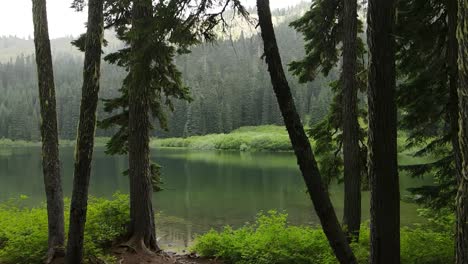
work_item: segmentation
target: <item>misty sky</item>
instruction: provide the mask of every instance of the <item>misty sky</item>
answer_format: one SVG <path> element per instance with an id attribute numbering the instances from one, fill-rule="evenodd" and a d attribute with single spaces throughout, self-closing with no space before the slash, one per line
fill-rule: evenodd
<path id="1" fill-rule="evenodd" d="M 0 36 L 15 35 L 19 37 L 26 38 L 33 35 L 32 15 L 31 11 L 32 7 L 32 0 L 16 0 L 10 1 L 2 0 L 2 7 L 0 10 Z M 49 25 L 49 33 L 51 38 L 55 38 L 72 35 L 76 36 L 84 32 L 84 23 L 86 20 L 86 13 L 78 13 L 69 8 L 71 0 L 47 0 Z M 281 8 L 294 5 L 305 0 L 270 0 L 272 8 Z M 255 5 L 255 0 L 242 0 L 246 5 L 251 6 Z"/>

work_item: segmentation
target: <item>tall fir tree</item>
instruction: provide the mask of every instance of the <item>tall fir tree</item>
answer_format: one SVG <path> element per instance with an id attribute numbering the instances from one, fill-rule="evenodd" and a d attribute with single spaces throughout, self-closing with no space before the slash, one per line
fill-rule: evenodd
<path id="1" fill-rule="evenodd" d="M 341 228 L 333 206 L 323 183 L 321 177 L 310 143 L 296 109 L 295 103 L 287 80 L 284 72 L 275 34 L 272 21 L 269 0 L 257 0 L 257 8 L 261 33 L 264 44 L 264 54 L 273 87 L 293 148 L 309 194 L 326 236 L 339 262 L 349 264 L 358 263 L 347 241 L 345 234 Z"/>
<path id="2" fill-rule="evenodd" d="M 458 140 L 458 97 L 457 93 L 458 79 L 457 58 L 458 58 L 456 33 L 457 13 L 457 0 L 436 0 L 430 1 L 412 0 L 398 2 L 399 15 L 396 32 L 398 32 L 397 45 L 397 67 L 400 81 L 398 87 L 397 101 L 400 111 L 399 126 L 407 135 L 406 149 L 419 149 L 413 155 L 418 156 L 429 156 L 433 155 L 439 157 L 436 161 L 424 164 L 400 166 L 414 177 L 422 177 L 426 175 L 434 175 L 434 185 L 410 189 L 415 195 L 416 201 L 436 210 L 447 208 L 454 210 L 453 202 L 456 194 L 456 182 L 461 170 L 461 161 Z"/>
<path id="3" fill-rule="evenodd" d="M 464 264 L 468 263 L 468 5 L 467 1 L 458 1 L 458 23 L 457 34 L 459 53 L 458 65 L 460 77 L 460 84 L 458 89 L 460 113 L 459 118 L 460 129 L 459 138 L 461 152 L 462 168 L 461 176 L 458 180 L 458 189 L 456 197 L 457 226 L 456 231 L 456 264 Z"/>
<path id="4" fill-rule="evenodd" d="M 361 221 L 361 178 L 366 176 L 366 147 L 364 143 L 365 132 L 359 125 L 359 117 L 365 118 L 365 112 L 359 110 L 358 99 L 358 91 L 365 91 L 364 61 L 360 60 L 364 55 L 365 51 L 362 39 L 358 37 L 358 32 L 362 32 L 362 23 L 358 18 L 358 1 L 321 0 L 313 3 L 310 9 L 302 17 L 290 24 L 305 36 L 306 44 L 306 58 L 290 63 L 290 70 L 299 77 L 300 82 L 314 81 L 320 73 L 327 75 L 333 70 L 337 68 L 342 55 L 342 70 L 339 79 L 330 83 L 334 93 L 333 101 L 328 114 L 308 132 L 317 142 L 317 150 L 319 161 L 326 183 L 330 183 L 334 179 L 344 179 L 345 192 L 343 222 L 348 232 L 348 238 L 358 238 Z M 343 177 L 339 176 L 343 170 Z"/>
<path id="5" fill-rule="evenodd" d="M 171 99 L 190 100 L 187 87 L 182 84 L 181 73 L 176 67 L 174 59 L 177 54 L 187 53 L 189 47 L 198 43 L 201 38 L 212 40 L 215 36 L 215 27 L 220 24 L 225 25 L 223 13 L 230 4 L 240 15 L 247 16 L 247 12 L 238 0 L 221 2 L 204 1 L 194 6 L 189 5 L 190 0 L 161 1 L 154 3 L 150 0 L 136 0 L 130 2 L 115 0 L 106 2 L 105 18 L 108 26 L 113 26 L 116 30 L 118 38 L 125 42 L 128 46 L 105 57 L 107 61 L 124 67 L 128 72 L 121 89 L 121 97 L 105 101 L 105 108 L 107 112 L 116 114 L 100 122 L 101 128 L 109 128 L 116 125 L 118 130 L 108 143 L 108 153 L 115 154 L 129 153 L 130 199 L 130 221 L 127 246 L 143 252 L 160 251 L 156 241 L 155 225 L 152 204 L 152 190 L 160 191 L 160 167 L 150 162 L 149 138 L 152 127 L 151 117 L 157 119 L 162 128 L 167 129 L 167 118 L 164 110 L 173 110 L 173 103 Z M 217 2 L 221 6 L 221 12 L 211 13 Z"/>
<path id="6" fill-rule="evenodd" d="M 45 189 L 47 201 L 48 231 L 48 250 L 46 259 L 46 263 L 52 262 L 55 258 L 63 256 L 64 252 L 65 233 L 64 230 L 64 206 L 62 186 L 60 172 L 58 132 L 55 91 L 55 86 L 48 26 L 46 0 L 33 0 L 33 7 L 34 41 L 35 45 L 36 57 L 41 115 L 42 161 Z"/>
<path id="7" fill-rule="evenodd" d="M 368 4 L 367 25 L 367 34 L 370 59 L 368 83 L 369 127 L 368 140 L 369 152 L 369 171 L 371 195 L 370 224 L 371 240 L 370 245 L 371 249 L 370 264 L 400 264 L 400 201 L 397 150 L 397 123 L 396 90 L 395 43 L 395 13 L 396 1 L 390 0 L 370 0 Z"/>
<path id="8" fill-rule="evenodd" d="M 76 42 L 80 49 L 84 50 L 85 54 L 83 70 L 83 78 L 82 95 L 75 156 L 73 189 L 70 210 L 70 219 L 66 255 L 66 264 L 81 264 L 83 261 L 83 250 L 84 231 L 86 220 L 89 185 L 93 153 L 96 124 L 96 115 L 100 85 L 101 61 L 102 46 L 104 30 L 103 11 L 104 0 L 89 0 L 88 7 L 88 14 L 87 31 L 84 39 L 84 43 Z M 83 41 L 83 37 L 79 40 Z"/>
<path id="9" fill-rule="evenodd" d="M 357 42 L 358 24 L 358 9 L 357 0 L 344 0 L 343 17 L 343 45 L 342 100 L 342 108 L 343 152 L 344 184 L 345 192 L 344 203 L 343 224 L 348 232 L 348 240 L 358 239 L 361 222 L 361 177 L 360 136 L 358 117 L 358 105 L 357 60 L 358 46 Z"/>

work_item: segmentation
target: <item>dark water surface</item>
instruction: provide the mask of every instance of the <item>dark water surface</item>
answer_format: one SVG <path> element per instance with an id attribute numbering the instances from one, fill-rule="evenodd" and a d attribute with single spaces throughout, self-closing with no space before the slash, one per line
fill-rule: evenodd
<path id="1" fill-rule="evenodd" d="M 239 226 L 246 222 L 251 222 L 259 211 L 267 211 L 273 209 L 289 213 L 289 221 L 295 224 L 317 224 L 318 220 L 314 212 L 292 153 L 252 153 L 201 151 L 164 149 L 153 151 L 153 159 L 163 166 L 163 177 L 165 191 L 154 194 L 153 198 L 155 209 L 163 215 L 159 218 L 158 234 L 163 247 L 183 247 L 190 243 L 195 235 L 205 232 L 212 228 L 218 229 L 226 225 Z M 0 201 L 25 195 L 29 197 L 27 201 L 32 207 L 45 201 L 43 186 L 40 147 L 22 147 L 0 150 Z M 110 198 L 117 191 L 128 193 L 128 178 L 121 174 L 127 167 L 127 159 L 123 156 L 107 156 L 102 148 L 97 148 L 95 152 L 90 192 L 94 196 Z M 73 161 L 74 149 L 70 147 L 61 148 L 62 171 L 65 195 L 70 197 L 72 185 Z M 401 225 L 409 225 L 425 221 L 417 215 L 417 206 L 401 201 Z M 413 179 L 402 174 L 400 182 L 402 197 L 407 193 L 405 189 L 432 183 L 432 179 Z M 343 201 L 343 186 L 335 184 L 330 189 L 331 197 L 341 220 Z M 363 219 L 369 219 L 369 192 L 363 192 Z"/>

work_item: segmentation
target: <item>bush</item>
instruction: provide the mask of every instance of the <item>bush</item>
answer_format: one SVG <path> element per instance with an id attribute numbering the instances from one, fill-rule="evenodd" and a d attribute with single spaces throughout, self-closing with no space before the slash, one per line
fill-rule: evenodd
<path id="1" fill-rule="evenodd" d="M 325 236 L 321 230 L 305 227 L 287 226 L 287 216 L 272 211 L 267 214 L 259 214 L 255 223 L 248 225 L 236 230 L 227 227 L 221 232 L 217 232 L 213 230 L 206 234 L 197 238 L 192 250 L 203 256 L 217 257 L 221 258 L 229 263 L 287 264 L 288 263 L 335 263 L 333 254 L 329 247 Z"/>
<path id="2" fill-rule="evenodd" d="M 243 264 L 247 263 L 268 264 L 284 264 L 288 263 L 319 264 L 338 263 L 335 258 L 326 238 L 322 230 L 309 227 L 287 225 L 287 215 L 272 211 L 267 214 L 259 214 L 254 224 L 248 224 L 241 228 L 234 230 L 227 226 L 221 233 L 213 230 L 197 238 L 192 250 L 203 256 L 221 258 L 229 263 Z M 411 229 L 407 228 L 401 228 L 401 243 L 402 263 L 409 264 L 422 264 L 449 263 L 453 261 L 453 240 L 450 233 L 433 231 L 420 228 Z M 369 263 L 369 228 L 363 224 L 359 243 L 351 244 L 359 263 Z M 430 240 L 431 246 L 427 246 Z"/>
<path id="3" fill-rule="evenodd" d="M 202 150 L 222 150 L 245 151 L 291 151 L 292 149 L 289 137 L 284 127 L 271 125 L 265 125 L 267 126 L 249 127 L 243 127 L 235 130 L 228 134 L 213 134 L 202 136 L 194 136 L 186 138 L 176 138 L 156 139 L 152 141 L 152 147 L 168 147 L 170 148 L 179 147 Z"/>
<path id="4" fill-rule="evenodd" d="M 25 196 L 18 200 L 12 200 L 6 203 L 0 205 L 0 263 L 31 264 L 42 263 L 47 250 L 47 219 L 46 206 L 44 205 L 37 208 L 29 208 L 22 206 Z M 125 227 L 129 220 L 129 208 L 128 197 L 124 195 L 116 194 L 112 200 L 91 198 L 88 207 L 88 214 L 85 232 L 85 255 L 106 258 L 104 250 L 108 249 L 113 241 L 122 236 L 125 231 Z M 68 225 L 68 214 L 69 208 L 66 208 L 66 216 L 65 224 Z"/>

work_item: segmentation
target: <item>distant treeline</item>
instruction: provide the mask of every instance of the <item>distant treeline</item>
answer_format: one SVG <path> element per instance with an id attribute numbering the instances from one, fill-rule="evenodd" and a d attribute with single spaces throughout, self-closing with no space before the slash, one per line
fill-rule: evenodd
<path id="1" fill-rule="evenodd" d="M 176 61 L 183 74 L 185 82 L 191 89 L 192 103 L 175 102 L 175 111 L 169 117 L 169 132 L 156 130 L 156 135 L 164 137 L 177 137 L 227 132 L 243 126 L 252 126 L 270 124 L 282 124 L 282 119 L 271 87 L 270 78 L 261 57 L 263 52 L 260 36 L 245 37 L 242 33 L 239 39 L 200 45 L 193 49 L 191 54 L 180 56 Z M 0 63 L 0 128 L 0 138 L 31 140 L 40 140 L 39 127 L 39 104 L 35 60 L 33 56 L 20 55 L 4 63 Z M 60 138 L 74 140 L 78 124 L 82 79 L 82 57 L 72 53 L 62 52 L 54 55 L 54 64 Z M 327 79 L 323 77 L 312 83 L 300 84 L 288 72 L 288 77 L 292 87 L 296 103 L 303 120 L 314 123 L 326 115 L 331 99 L 331 95 Z M 304 44 L 302 36 L 289 27 L 287 23 L 282 23 L 276 28 L 284 64 L 304 56 Z M 122 69 L 108 64 L 103 64 L 101 99 L 116 97 L 124 74 Z M 98 130 L 97 136 L 111 136 L 113 131 Z M 101 120 L 105 115 L 101 105 L 98 110 L 98 115 Z M 330 79 L 336 78 L 332 72 Z"/>

